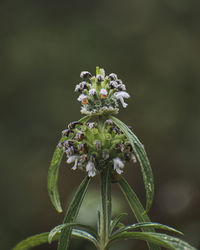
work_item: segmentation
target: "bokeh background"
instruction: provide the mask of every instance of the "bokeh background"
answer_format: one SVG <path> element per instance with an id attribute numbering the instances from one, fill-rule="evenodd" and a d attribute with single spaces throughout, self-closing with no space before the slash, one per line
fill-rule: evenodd
<path id="1" fill-rule="evenodd" d="M 185 239 L 198 248 L 200 244 L 199 230 L 200 226 L 200 170 L 199 166 L 200 130 L 199 100 L 200 89 L 200 0 L 167 0 L 87 1 L 2 1 L 0 3 L 0 66 L 1 76 L 0 107 L 1 111 L 0 126 L 0 190 L 1 194 L 0 209 L 0 238 L 2 250 L 10 249 L 19 241 L 30 235 L 46 231 L 61 223 L 64 215 L 57 213 L 51 204 L 47 192 L 47 172 L 51 157 L 61 132 L 69 122 L 80 118 L 80 106 L 73 88 L 80 81 L 79 74 L 83 69 L 94 73 L 96 65 L 104 67 L 107 73 L 115 72 L 124 81 L 131 96 L 127 110 L 121 110 L 118 117 L 128 124 L 133 126 L 134 131 L 144 144 L 151 162 L 155 178 L 155 199 L 150 214 L 152 221 L 163 223 L 177 228 L 185 233 Z M 72 193 L 83 178 L 83 173 L 70 171 L 63 163 L 59 178 L 59 186 L 63 207 L 67 205 Z M 132 166 L 124 175 L 135 190 L 143 203 L 146 199 L 139 166 Z M 112 189 L 117 200 L 116 209 L 128 211 L 130 215 L 126 220 L 127 224 L 133 222 L 134 218 L 123 199 L 116 183 Z M 145 243 L 127 241 L 121 246 L 116 244 L 114 249 L 146 249 Z M 96 213 L 96 206 L 86 204 L 82 211 L 83 217 L 91 221 L 91 213 Z M 77 241 L 72 243 L 71 249 L 90 249 L 86 245 Z M 98 191 L 98 178 L 94 178 L 89 192 Z M 56 244 L 42 246 L 36 249 L 56 249 Z M 88 199 L 92 201 L 95 196 L 93 192 Z"/>

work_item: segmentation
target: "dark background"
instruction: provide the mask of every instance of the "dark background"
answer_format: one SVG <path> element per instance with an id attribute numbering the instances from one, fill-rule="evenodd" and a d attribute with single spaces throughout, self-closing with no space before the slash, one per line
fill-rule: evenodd
<path id="1" fill-rule="evenodd" d="M 199 157 L 200 137 L 199 128 L 200 124 L 199 107 L 200 81 L 200 0 L 170 0 L 87 1 L 0 1 L 0 77 L 1 83 L 0 100 L 1 104 L 0 141 L 1 154 L 0 161 L 0 190 L 1 194 L 0 211 L 0 233 L 1 249 L 10 249 L 19 241 L 33 234 L 47 231 L 62 222 L 63 215 L 57 213 L 51 204 L 47 192 L 47 173 L 52 154 L 60 136 L 60 132 L 69 122 L 80 118 L 80 105 L 76 100 L 78 96 L 74 92 L 74 87 L 80 80 L 79 75 L 81 70 L 88 70 L 94 73 L 97 65 L 104 67 L 107 73 L 115 72 L 124 81 L 131 96 L 127 109 L 121 110 L 118 117 L 128 124 L 133 126 L 134 131 L 144 144 L 151 162 L 155 178 L 155 199 L 150 214 L 151 220 L 173 226 L 185 233 L 185 239 L 195 246 L 200 247 L 199 229 L 200 225 Z M 63 164 L 59 179 L 59 187 L 64 208 L 70 196 L 85 175 L 79 171 L 73 172 Z M 124 175 L 135 190 L 144 204 L 145 198 L 144 188 L 138 165 L 126 170 Z M 121 249 L 146 249 L 146 245 L 131 241 L 123 243 Z M 56 249 L 56 245 L 47 245 L 37 249 Z M 94 184 L 98 178 L 94 178 L 90 189 L 99 188 Z M 115 184 L 115 194 L 121 200 L 119 190 Z M 129 223 L 133 222 L 133 216 L 129 215 Z M 80 249 L 80 246 L 76 248 L 76 241 L 71 249 Z M 125 200 L 120 201 L 125 205 Z"/>

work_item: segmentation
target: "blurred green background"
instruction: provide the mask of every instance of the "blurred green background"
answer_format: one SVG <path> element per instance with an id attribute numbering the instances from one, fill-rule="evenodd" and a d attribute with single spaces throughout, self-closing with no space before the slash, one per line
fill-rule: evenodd
<path id="1" fill-rule="evenodd" d="M 83 69 L 94 73 L 96 65 L 104 67 L 107 73 L 116 72 L 125 84 L 131 96 L 127 109 L 121 110 L 118 117 L 128 124 L 133 126 L 134 131 L 144 144 L 151 162 L 155 178 L 155 199 L 150 214 L 152 221 L 174 226 L 185 233 L 185 239 L 195 246 L 200 247 L 199 229 L 200 225 L 200 189 L 199 174 L 200 122 L 199 107 L 200 85 L 200 0 L 167 0 L 87 1 L 44 1 L 0 1 L 0 53 L 1 89 L 0 93 L 1 111 L 0 133 L 1 159 L 0 188 L 1 192 L 0 213 L 0 241 L 2 250 L 10 249 L 19 241 L 30 235 L 46 231 L 62 222 L 63 214 L 57 214 L 50 202 L 47 192 L 47 173 L 50 160 L 62 130 L 69 122 L 80 118 L 80 105 L 76 100 L 78 96 L 73 92 L 75 85 L 80 82 L 79 74 Z M 63 207 L 67 205 L 69 199 L 84 175 L 80 171 L 73 172 L 63 164 L 60 174 L 59 185 Z M 135 190 L 144 204 L 145 194 L 139 167 L 135 166 L 126 170 L 124 175 Z M 118 249 L 146 249 L 146 244 L 130 241 L 122 244 Z M 129 211 L 116 184 L 113 191 L 124 206 L 123 211 Z M 56 249 L 56 244 L 45 245 L 37 249 Z M 98 178 L 94 178 L 90 190 L 98 188 L 95 184 Z M 83 249 L 83 245 L 75 247 L 78 243 L 74 242 L 71 249 Z M 127 223 L 131 223 L 134 219 L 131 214 Z M 91 205 L 91 212 L 96 213 Z"/>

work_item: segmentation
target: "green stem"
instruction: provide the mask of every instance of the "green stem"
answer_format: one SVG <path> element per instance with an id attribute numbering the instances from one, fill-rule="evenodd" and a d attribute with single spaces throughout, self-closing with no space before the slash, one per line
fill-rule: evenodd
<path id="1" fill-rule="evenodd" d="M 105 247 L 109 239 L 110 228 L 111 216 L 111 170 L 108 165 L 108 167 L 104 168 L 102 172 L 101 173 L 101 192 L 102 208 L 101 212 L 100 229 L 100 236 L 99 234 L 100 240 L 100 250 L 105 250 Z"/>

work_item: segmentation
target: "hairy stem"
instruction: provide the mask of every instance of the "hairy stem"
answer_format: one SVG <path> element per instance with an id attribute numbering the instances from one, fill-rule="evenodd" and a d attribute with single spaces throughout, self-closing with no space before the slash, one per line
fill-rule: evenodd
<path id="1" fill-rule="evenodd" d="M 101 194 L 102 206 L 101 211 L 100 230 L 100 236 L 99 234 L 100 240 L 100 250 L 104 250 L 107 242 L 108 242 L 109 238 L 110 229 L 111 213 L 111 179 L 110 181 L 111 170 L 109 167 L 105 167 L 101 173 Z"/>

